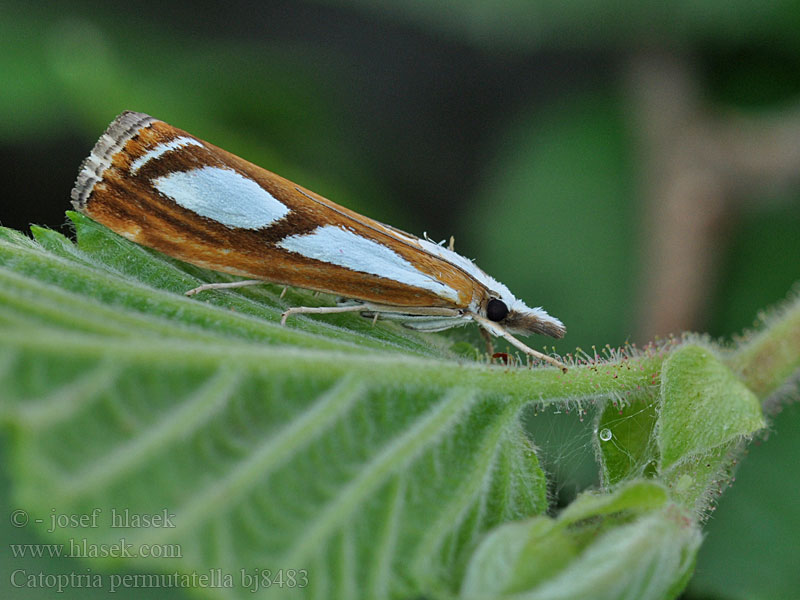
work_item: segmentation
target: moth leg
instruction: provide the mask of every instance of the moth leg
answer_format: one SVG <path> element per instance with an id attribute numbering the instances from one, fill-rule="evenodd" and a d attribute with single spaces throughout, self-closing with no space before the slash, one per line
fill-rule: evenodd
<path id="1" fill-rule="evenodd" d="M 208 283 L 189 290 L 184 294 L 187 296 L 192 296 L 200 292 L 209 290 L 220 289 L 225 289 L 241 287 L 268 283 L 263 280 L 241 280 L 239 281 L 220 283 Z"/>
<path id="2" fill-rule="evenodd" d="M 567 366 L 554 358 L 533 349 L 528 346 L 516 338 L 502 327 L 496 323 L 477 314 L 471 313 L 471 317 L 480 325 L 489 332 L 499 337 L 502 337 L 514 346 L 529 355 L 546 362 L 561 369 L 563 372 L 567 372 Z"/>
<path id="3" fill-rule="evenodd" d="M 288 286 L 284 286 L 279 297 L 281 299 L 283 299 L 285 295 L 288 288 Z"/>
<path id="4" fill-rule="evenodd" d="M 458 309 L 435 307 L 411 307 L 382 305 L 357 301 L 352 304 L 346 304 L 337 306 L 315 307 L 291 307 L 282 314 L 281 324 L 285 324 L 288 317 L 293 314 L 324 314 L 350 312 L 368 313 L 369 318 L 374 318 L 374 313 L 378 315 L 395 313 L 417 315 L 446 316 L 450 317 L 462 314 Z"/>
<path id="5" fill-rule="evenodd" d="M 479 329 L 480 333 L 484 340 L 486 344 L 486 350 L 490 358 L 494 353 L 493 342 L 490 333 L 483 327 L 479 325 Z"/>

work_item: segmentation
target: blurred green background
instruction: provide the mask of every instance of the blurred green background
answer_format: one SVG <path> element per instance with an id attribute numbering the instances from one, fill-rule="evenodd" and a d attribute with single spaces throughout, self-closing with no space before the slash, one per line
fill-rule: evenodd
<path id="1" fill-rule="evenodd" d="M 752 324 L 758 311 L 780 302 L 800 277 L 800 3 L 783 0 L 757 4 L 739 0 L 673 3 L 558 1 L 285 0 L 258 2 L 0 2 L 0 169 L 5 182 L 0 224 L 24 230 L 31 222 L 61 229 L 78 166 L 108 123 L 125 108 L 149 113 L 367 215 L 436 240 L 455 235 L 456 247 L 533 306 L 541 305 L 568 325 L 568 336 L 561 341 L 527 340 L 562 352 L 638 343 L 690 329 L 728 339 Z M 710 523 L 697 573 L 685 598 L 794 598 L 800 589 L 797 507 L 783 498 L 796 498 L 798 414 L 794 407 L 777 417 L 773 438 L 754 448 Z M 2 597 L 47 597 L 49 590 L 8 589 L 8 571 L 19 567 L 5 542 L 0 549 Z M 27 542 L 3 517 L 2 540 Z M 140 590 L 143 597 L 175 597 L 161 590 Z M 38 560 L 40 570 L 76 569 Z M 5 485 L 0 504 L 4 514 L 11 497 Z"/>

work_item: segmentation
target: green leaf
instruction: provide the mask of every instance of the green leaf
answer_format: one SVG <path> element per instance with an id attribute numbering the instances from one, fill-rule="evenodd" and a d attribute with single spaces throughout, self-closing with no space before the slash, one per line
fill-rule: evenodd
<path id="1" fill-rule="evenodd" d="M 599 412 L 595 428 L 596 434 L 596 452 L 601 468 L 603 484 L 609 488 L 635 477 L 655 476 L 658 459 L 658 453 L 654 434 L 658 416 L 658 397 L 654 394 L 643 391 L 629 395 L 628 399 L 618 398 L 606 403 Z M 652 374 L 655 379 L 658 374 Z"/>
<path id="2" fill-rule="evenodd" d="M 732 372 L 707 349 L 691 345 L 680 349 L 665 362 L 662 383 L 663 402 L 659 423 L 659 446 L 662 461 L 661 468 L 666 470 L 693 455 L 702 454 L 738 438 L 752 434 L 765 426 L 758 399 Z"/>
<path id="3" fill-rule="evenodd" d="M 677 587 L 690 574 L 701 538 L 699 531 L 690 518 L 669 502 L 666 490 L 653 483 L 640 481 L 628 484 L 611 496 L 590 494 L 581 495 L 558 519 L 539 517 L 522 522 L 504 525 L 489 534 L 474 555 L 460 596 L 465 599 L 504 598 L 527 599 L 571 598 L 614 599 L 622 598 L 657 599 L 673 597 Z"/>
<path id="4" fill-rule="evenodd" d="M 762 421 L 755 398 L 709 350 L 675 341 L 645 350 L 609 350 L 607 359 L 583 357 L 565 373 L 550 367 L 523 368 L 488 364 L 477 349 L 444 334 L 423 334 L 353 315 L 302 316 L 281 327 L 279 316 L 288 305 L 331 303 L 333 299 L 271 285 L 211 292 L 189 299 L 182 293 L 204 281 L 226 280 L 226 276 L 191 267 L 131 243 L 73 212 L 78 246 L 54 231 L 33 227 L 34 239 L 0 227 L 0 420 L 7 435 L 12 502 L 31 516 L 27 532 L 52 545 L 78 540 L 95 549 L 117 547 L 122 537 L 134 553 L 156 547 L 171 557 L 90 556 L 78 567 L 104 574 L 130 569 L 133 574 L 214 574 L 233 587 L 203 589 L 209 597 L 249 598 L 263 568 L 293 579 L 296 587 L 262 590 L 266 597 L 387 598 L 501 597 L 514 592 L 530 598 L 671 598 L 685 586 L 699 541 L 698 507 L 729 474 L 734 453 Z M 535 446 L 521 424 L 528 405 L 557 414 L 580 413 L 599 402 L 597 449 L 608 492 L 584 493 L 555 519 L 546 516 L 548 486 Z M 797 359 L 780 339 L 795 339 L 797 302 L 760 337 L 730 359 L 741 374 L 759 372 L 743 357 L 773 355 L 769 390 Z M 111 527 L 119 514 L 141 517 L 160 515 L 175 527 Z M 52 515 L 97 515 L 96 528 L 71 522 L 50 529 Z"/>
<path id="5" fill-rule="evenodd" d="M 665 363 L 661 381 L 663 399 L 658 424 L 657 438 L 661 461 L 660 469 L 674 489 L 676 496 L 700 512 L 705 508 L 706 500 L 704 495 L 714 481 L 717 485 L 730 477 L 731 455 L 739 446 L 740 442 L 766 426 L 758 399 L 709 349 L 694 345 L 688 345 L 673 353 Z"/>
<path id="6" fill-rule="evenodd" d="M 132 546 L 173 544 L 182 556 L 168 561 L 140 558 L 131 563 L 140 569 L 204 572 L 217 568 L 236 575 L 260 568 L 307 570 L 311 584 L 306 593 L 353 598 L 457 590 L 465 563 L 483 533 L 500 523 L 541 514 L 546 510 L 546 483 L 533 447 L 521 428 L 519 416 L 527 402 L 564 403 L 588 382 L 555 369 L 514 369 L 455 358 L 444 335 L 427 335 L 345 314 L 329 319 L 300 317 L 287 328 L 277 323 L 285 304 L 330 302 L 298 290 L 281 299 L 279 287 L 210 292 L 202 301 L 181 294 L 204 280 L 225 277 L 184 265 L 128 242 L 82 216 L 72 213 L 81 249 L 57 233 L 34 227 L 35 241 L 10 230 L 0 230 L 0 287 L 2 416 L 15 432 L 12 454 L 15 501 L 35 516 L 101 513 L 100 527 L 38 532 L 46 541 L 64 541 L 78 536 L 93 544 L 115 544 L 121 533 L 109 526 L 112 510 L 127 509 L 130 514 L 174 514 L 175 528 L 136 528 L 124 532 Z M 633 372 L 622 382 L 608 378 L 607 384 L 639 386 L 642 378 Z M 234 593 L 250 598 L 239 585 Z"/>

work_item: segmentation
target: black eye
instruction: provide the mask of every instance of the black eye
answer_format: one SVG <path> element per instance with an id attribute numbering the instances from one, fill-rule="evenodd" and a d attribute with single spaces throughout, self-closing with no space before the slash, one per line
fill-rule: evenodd
<path id="1" fill-rule="evenodd" d="M 488 320 L 498 322 L 505 318 L 508 314 L 509 310 L 505 303 L 498 299 L 493 298 L 488 301 L 486 312 Z"/>

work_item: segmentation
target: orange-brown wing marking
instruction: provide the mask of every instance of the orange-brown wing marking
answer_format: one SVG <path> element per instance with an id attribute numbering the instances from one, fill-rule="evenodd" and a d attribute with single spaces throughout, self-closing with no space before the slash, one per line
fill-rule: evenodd
<path id="1" fill-rule="evenodd" d="M 155 121 L 132 133 L 121 149 L 110 157 L 110 163 L 78 209 L 128 239 L 195 265 L 231 274 L 332 293 L 351 298 L 387 305 L 417 307 L 425 306 L 466 307 L 471 301 L 478 284 L 459 268 L 399 238 L 391 228 L 339 206 L 285 179 L 161 121 Z M 290 210 L 285 217 L 259 229 L 232 228 L 188 210 L 157 190 L 151 181 L 165 174 L 189 171 L 205 166 L 231 169 L 255 182 Z M 310 258 L 276 246 L 287 237 L 308 234 L 325 225 L 336 226 L 388 247 L 419 270 L 457 292 L 457 299 L 444 297 L 431 290 Z M 202 142 L 202 146 L 192 144 L 155 156 L 132 170 L 132 165 L 155 148 L 178 138 L 189 138 Z"/>

